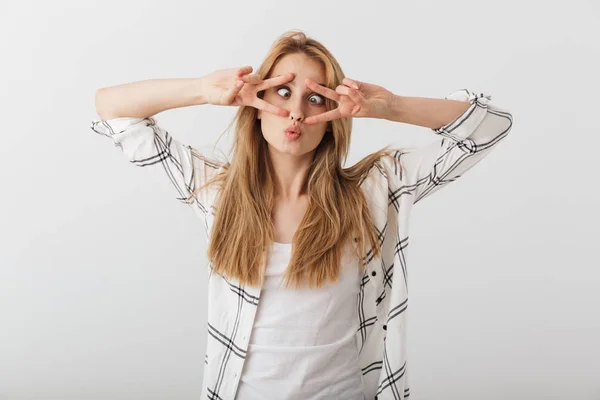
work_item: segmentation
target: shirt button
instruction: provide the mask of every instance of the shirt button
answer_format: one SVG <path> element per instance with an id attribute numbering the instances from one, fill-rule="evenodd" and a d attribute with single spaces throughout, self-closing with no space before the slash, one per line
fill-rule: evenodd
<path id="1" fill-rule="evenodd" d="M 383 325 L 383 329 L 386 330 L 387 330 L 387 325 Z"/>
<path id="2" fill-rule="evenodd" d="M 374 271 L 372 271 L 371 275 L 374 276 L 376 275 L 376 272 Z"/>
<path id="3" fill-rule="evenodd" d="M 374 397 L 374 400 L 377 400 L 378 398 L 376 394 Z"/>

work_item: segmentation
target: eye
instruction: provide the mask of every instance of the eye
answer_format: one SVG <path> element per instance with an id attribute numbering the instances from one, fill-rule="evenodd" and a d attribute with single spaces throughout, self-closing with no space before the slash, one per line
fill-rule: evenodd
<path id="1" fill-rule="evenodd" d="M 290 90 L 286 87 L 285 86 L 281 87 L 277 89 L 277 93 L 279 93 L 282 89 L 285 90 L 289 91 Z M 288 97 L 286 96 L 281 96 L 284 97 Z"/>
<path id="2" fill-rule="evenodd" d="M 319 105 L 323 105 L 325 103 L 325 99 L 320 95 L 316 94 L 314 95 L 315 97 L 320 99 L 320 102 L 315 104 Z"/>
<path id="3" fill-rule="evenodd" d="M 309 101 L 313 104 L 318 105 L 324 105 L 325 103 L 325 98 L 319 94 L 315 94 L 313 93 L 310 98 L 314 98 L 313 97 L 318 99 L 317 102 L 311 101 Z M 283 91 L 284 94 L 286 90 L 287 91 L 289 92 L 289 88 L 286 86 L 282 86 L 276 89 L 277 93 L 281 95 L 283 97 L 290 97 L 288 96 L 283 95 L 279 92 Z"/>

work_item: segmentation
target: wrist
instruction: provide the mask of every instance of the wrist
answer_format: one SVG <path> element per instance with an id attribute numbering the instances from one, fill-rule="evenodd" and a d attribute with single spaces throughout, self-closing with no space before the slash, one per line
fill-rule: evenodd
<path id="1" fill-rule="evenodd" d="M 398 96 L 391 92 L 390 92 L 387 99 L 384 118 L 385 119 L 392 121 L 393 119 L 394 111 L 398 106 Z"/>
<path id="2" fill-rule="evenodd" d="M 205 95 L 206 93 L 205 86 L 205 82 L 206 80 L 204 76 L 202 76 L 204 77 L 196 78 L 193 86 L 194 98 L 194 103 L 197 105 L 207 104 L 208 102 Z"/>
<path id="3" fill-rule="evenodd" d="M 387 105 L 385 112 L 385 119 L 392 121 L 398 121 L 400 118 L 403 97 L 390 92 L 390 94 L 388 98 Z"/>

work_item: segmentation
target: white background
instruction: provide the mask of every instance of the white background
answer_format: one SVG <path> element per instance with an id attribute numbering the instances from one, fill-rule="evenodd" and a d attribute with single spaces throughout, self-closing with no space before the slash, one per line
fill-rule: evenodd
<path id="1" fill-rule="evenodd" d="M 0 5 L 2 139 L 0 146 L 0 399 L 199 399 L 206 338 L 206 241 L 203 224 L 188 207 L 176 201 L 176 191 L 163 173 L 132 166 L 109 140 L 88 128 L 96 118 L 94 96 L 97 88 L 145 79 L 199 77 L 216 70 L 250 64 L 256 69 L 277 36 L 289 29 L 301 29 L 330 48 L 348 77 L 384 86 L 400 96 L 442 97 L 462 87 L 491 94 L 493 102 L 513 113 L 513 130 L 491 155 L 459 179 L 416 206 L 411 221 L 409 354 L 411 399 L 493 400 L 508 399 L 600 399 L 600 263 L 598 259 L 598 198 L 600 9 L 598 1 L 549 2 L 545 1 L 293 2 L 54 1 L 5 2 Z M 168 110 L 155 117 L 177 140 L 210 150 L 233 117 L 236 108 L 205 105 Z M 355 119 L 349 165 L 390 143 L 400 147 L 427 144 L 438 138 L 427 128 L 382 120 Z M 232 131 L 219 140 L 217 148 L 228 153 Z"/>

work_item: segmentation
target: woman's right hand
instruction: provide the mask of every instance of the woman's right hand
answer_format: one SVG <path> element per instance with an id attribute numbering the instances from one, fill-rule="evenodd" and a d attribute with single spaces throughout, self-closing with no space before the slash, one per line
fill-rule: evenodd
<path id="1" fill-rule="evenodd" d="M 289 73 L 279 76 L 263 80 L 257 74 L 248 75 L 252 70 L 252 66 L 244 66 L 244 67 L 220 70 L 215 71 L 207 75 L 202 78 L 202 92 L 208 104 L 231 106 L 250 106 L 281 116 L 285 116 L 289 115 L 289 111 L 285 109 L 271 104 L 258 97 L 257 93 L 271 87 L 277 86 L 290 81 L 294 79 L 295 73 Z"/>

